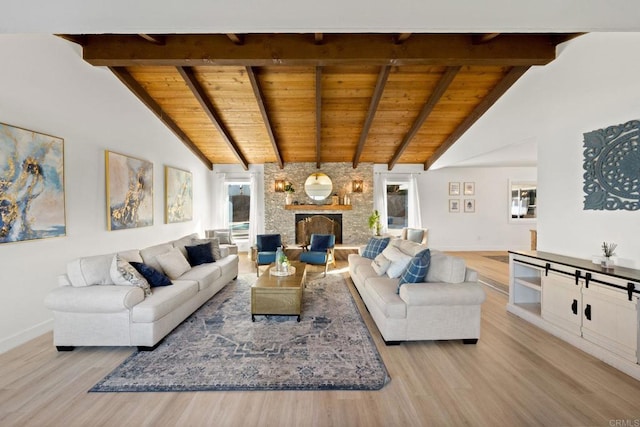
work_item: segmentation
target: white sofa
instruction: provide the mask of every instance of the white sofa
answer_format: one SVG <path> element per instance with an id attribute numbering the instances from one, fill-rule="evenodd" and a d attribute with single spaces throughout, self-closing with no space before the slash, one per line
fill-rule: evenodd
<path id="1" fill-rule="evenodd" d="M 152 287 L 150 296 L 142 287 L 115 285 L 112 272 L 115 254 L 100 255 L 76 259 L 67 264 L 67 274 L 59 275 L 59 287 L 50 292 L 44 303 L 54 313 L 54 343 L 60 351 L 71 350 L 76 346 L 137 346 L 141 350 L 152 350 L 170 332 L 198 308 L 238 275 L 238 256 L 221 247 L 215 262 L 188 267 L 187 271 L 172 280 L 170 286 Z M 168 252 L 176 248 L 188 259 L 185 246 L 193 246 L 212 239 L 199 239 L 196 233 L 177 240 L 143 249 L 118 252 L 119 258 L 131 262 L 143 263 L 169 275 L 158 260 L 166 260 Z"/>
<path id="2" fill-rule="evenodd" d="M 398 344 L 403 341 L 426 340 L 445 340 L 462 339 L 465 344 L 475 344 L 480 336 L 481 306 L 486 296 L 482 287 L 477 281 L 477 272 L 466 267 L 462 258 L 447 255 L 441 252 L 431 250 L 431 261 L 425 282 L 403 284 L 397 294 L 399 278 L 390 278 L 386 273 L 379 277 L 372 265 L 372 259 L 361 256 L 364 246 L 358 254 L 349 254 L 348 259 L 350 275 L 363 301 L 387 344 Z M 424 250 L 427 246 L 403 239 L 392 239 L 388 245 L 397 248 L 406 255 L 413 256 Z"/>

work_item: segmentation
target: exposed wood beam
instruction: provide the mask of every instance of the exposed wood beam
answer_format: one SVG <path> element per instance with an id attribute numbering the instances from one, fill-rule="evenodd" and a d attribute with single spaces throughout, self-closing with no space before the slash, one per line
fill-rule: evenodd
<path id="1" fill-rule="evenodd" d="M 140 34 L 138 34 L 138 36 L 147 41 L 154 44 L 159 45 L 164 45 L 165 41 L 165 36 L 161 35 Z"/>
<path id="2" fill-rule="evenodd" d="M 244 37 L 240 35 L 232 33 L 227 33 L 226 36 L 236 45 L 243 45 L 244 41 Z"/>
<path id="3" fill-rule="evenodd" d="M 324 40 L 324 36 L 323 33 L 314 33 L 314 43 L 317 44 L 322 44 Z"/>
<path id="4" fill-rule="evenodd" d="M 427 160 L 424 165 L 424 170 L 428 170 L 435 162 L 442 155 L 476 122 L 498 99 L 531 67 L 522 66 L 524 67 L 513 67 L 505 76 L 486 96 L 451 134 L 447 137 L 443 143 Z"/>
<path id="5" fill-rule="evenodd" d="M 322 123 L 321 119 L 322 113 L 322 67 L 316 65 L 315 82 L 316 112 L 316 167 L 319 169 L 321 166 L 321 137 Z"/>
<path id="6" fill-rule="evenodd" d="M 177 67 L 177 70 L 180 74 L 205 112 L 219 132 L 232 152 L 245 170 L 248 170 L 248 163 L 238 146 L 217 113 L 215 108 L 197 79 L 192 69 L 185 67 Z"/>
<path id="7" fill-rule="evenodd" d="M 453 80 L 462 67 L 448 67 L 445 71 L 416 118 L 410 129 L 405 136 L 388 164 L 388 170 L 391 170 L 395 165 L 412 140 L 418 132 L 425 121 L 446 91 Z"/>
<path id="8" fill-rule="evenodd" d="M 227 35 L 177 34 L 167 35 L 164 46 L 150 44 L 136 35 L 88 35 L 83 51 L 84 60 L 96 66 L 133 66 L 142 65 L 165 66 L 228 65 L 247 66 L 288 65 L 314 66 L 319 65 L 439 65 L 450 66 L 465 65 L 520 66 L 543 65 L 555 59 L 555 47 L 550 34 L 503 34 L 489 43 L 474 45 L 468 34 L 412 34 L 408 41 L 400 45 L 390 43 L 388 34 L 335 34 L 319 45 L 309 43 L 307 36 L 292 34 L 246 34 L 243 45 L 230 44 Z"/>
<path id="9" fill-rule="evenodd" d="M 87 38 L 86 35 L 72 35 L 60 34 L 56 34 L 56 36 L 57 36 L 68 41 L 75 43 L 81 46 L 85 46 L 87 42 Z"/>
<path id="10" fill-rule="evenodd" d="M 482 44 L 487 43 L 493 40 L 497 37 L 501 35 L 501 33 L 485 33 L 487 34 L 482 34 L 474 35 L 473 38 L 473 44 Z"/>
<path id="11" fill-rule="evenodd" d="M 412 33 L 399 33 L 399 34 L 395 36 L 394 41 L 397 44 L 401 44 L 405 41 L 410 37 Z"/>
<path id="12" fill-rule="evenodd" d="M 376 84 L 371 100 L 365 121 L 353 159 L 353 169 L 357 168 L 366 140 L 378 107 L 381 98 L 390 72 L 390 66 L 383 66 L 380 70 Z"/>
<path id="13" fill-rule="evenodd" d="M 246 67 L 247 73 L 259 108 L 268 134 L 271 142 L 276 159 L 280 169 L 284 169 L 284 164 L 278 144 L 277 144 L 265 105 L 263 93 L 260 85 L 255 75 L 255 70 L 251 67 Z"/>
<path id="14" fill-rule="evenodd" d="M 123 84 L 128 87 L 130 91 L 134 93 L 143 104 L 148 107 L 188 148 L 211 170 L 213 169 L 213 164 L 197 147 L 193 142 L 169 116 L 134 78 L 126 69 L 118 67 L 110 67 L 110 69 Z"/>

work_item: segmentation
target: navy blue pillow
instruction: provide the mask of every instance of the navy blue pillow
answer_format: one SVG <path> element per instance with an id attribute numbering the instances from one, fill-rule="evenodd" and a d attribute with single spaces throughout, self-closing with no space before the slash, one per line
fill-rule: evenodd
<path id="1" fill-rule="evenodd" d="M 261 236 L 260 241 L 261 244 L 259 245 L 258 250 L 260 252 L 275 252 L 280 245 L 281 247 L 281 238 L 279 234 L 273 234 L 271 235 L 265 235 Z"/>
<path id="2" fill-rule="evenodd" d="M 371 237 L 368 243 L 363 251 L 362 256 L 366 258 L 373 259 L 378 255 L 386 248 L 390 241 L 390 237 L 381 238 Z"/>
<path id="3" fill-rule="evenodd" d="M 142 263 L 134 262 L 129 262 L 149 283 L 151 287 L 155 287 L 172 285 L 171 280 L 166 276 L 157 270 L 152 267 Z"/>
<path id="4" fill-rule="evenodd" d="M 314 235 L 311 244 L 310 251 L 326 251 L 327 248 L 329 244 L 330 238 L 331 240 L 331 235 Z"/>
<path id="5" fill-rule="evenodd" d="M 195 266 L 207 263 L 211 263 L 216 262 L 212 254 L 211 245 L 210 241 L 206 243 L 193 246 L 185 246 L 186 252 L 187 250 L 188 260 L 191 266 Z"/>

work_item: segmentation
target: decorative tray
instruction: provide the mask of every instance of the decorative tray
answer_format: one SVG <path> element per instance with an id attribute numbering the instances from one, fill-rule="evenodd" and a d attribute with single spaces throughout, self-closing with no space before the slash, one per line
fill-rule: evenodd
<path id="1" fill-rule="evenodd" d="M 277 267 L 273 266 L 275 267 L 271 267 L 269 271 L 271 276 L 287 276 L 294 275 L 296 271 L 295 267 L 291 266 L 289 266 L 287 271 L 277 271 Z"/>

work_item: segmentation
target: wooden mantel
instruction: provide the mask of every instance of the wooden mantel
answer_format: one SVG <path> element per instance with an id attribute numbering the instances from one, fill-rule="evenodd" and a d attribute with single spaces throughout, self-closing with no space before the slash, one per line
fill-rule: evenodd
<path id="1" fill-rule="evenodd" d="M 285 209 L 288 210 L 311 211 L 348 210 L 352 209 L 352 205 L 322 205 L 308 204 L 304 205 L 302 204 L 296 205 L 290 204 L 292 205 L 285 205 Z"/>

